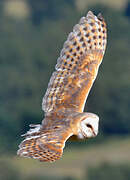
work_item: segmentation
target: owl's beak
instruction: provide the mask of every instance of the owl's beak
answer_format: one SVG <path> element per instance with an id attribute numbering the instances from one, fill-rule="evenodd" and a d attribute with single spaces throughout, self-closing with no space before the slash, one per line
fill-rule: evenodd
<path id="1" fill-rule="evenodd" d="M 99 131 L 94 131 L 93 127 L 92 130 L 94 137 L 97 136 L 98 132 Z"/>

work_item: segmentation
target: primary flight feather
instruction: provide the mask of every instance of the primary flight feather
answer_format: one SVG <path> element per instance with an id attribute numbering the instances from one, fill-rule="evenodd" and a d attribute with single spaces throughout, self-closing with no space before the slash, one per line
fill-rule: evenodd
<path id="1" fill-rule="evenodd" d="M 45 113 L 45 117 L 43 120 L 41 125 L 29 125 L 33 128 L 23 135 L 26 139 L 21 142 L 17 154 L 24 157 L 28 157 L 40 160 L 49 162 L 57 160 L 62 156 L 64 146 L 66 141 L 70 136 L 75 135 L 79 138 L 86 138 L 95 137 L 98 132 L 98 125 L 99 119 L 97 115 L 90 113 L 83 112 L 84 107 L 87 97 L 95 79 L 97 75 L 99 66 L 101 64 L 104 54 L 106 46 L 107 35 L 106 24 L 101 14 L 95 16 L 90 10 L 86 17 L 82 17 L 79 22 L 79 23 L 74 26 L 73 31 L 69 35 L 64 45 L 56 64 L 54 73 L 53 73 L 49 83 L 48 88 L 43 98 L 42 107 Z"/>

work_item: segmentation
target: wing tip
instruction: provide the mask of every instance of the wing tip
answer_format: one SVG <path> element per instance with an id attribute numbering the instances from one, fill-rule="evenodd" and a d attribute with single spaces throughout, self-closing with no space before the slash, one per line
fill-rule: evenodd
<path id="1" fill-rule="evenodd" d="M 87 15 L 85 16 L 88 18 L 94 18 L 95 19 L 96 18 L 101 21 L 104 21 L 104 19 L 101 13 L 99 13 L 96 17 L 92 11 L 88 11 Z"/>
<path id="2" fill-rule="evenodd" d="M 94 13 L 93 12 L 89 10 L 86 17 L 89 18 L 90 17 L 94 17 Z"/>
<path id="3" fill-rule="evenodd" d="M 101 13 L 100 12 L 97 16 L 97 17 L 100 21 L 104 21 L 104 19 Z"/>

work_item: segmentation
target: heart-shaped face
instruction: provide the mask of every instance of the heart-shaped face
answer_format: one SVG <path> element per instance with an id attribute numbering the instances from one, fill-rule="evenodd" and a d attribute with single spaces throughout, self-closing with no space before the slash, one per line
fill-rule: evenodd
<path id="1" fill-rule="evenodd" d="M 81 139 L 85 138 L 89 138 L 97 136 L 98 132 L 99 118 L 98 116 L 92 113 L 86 113 L 86 117 L 81 121 L 79 130 L 78 135 L 79 138 Z"/>

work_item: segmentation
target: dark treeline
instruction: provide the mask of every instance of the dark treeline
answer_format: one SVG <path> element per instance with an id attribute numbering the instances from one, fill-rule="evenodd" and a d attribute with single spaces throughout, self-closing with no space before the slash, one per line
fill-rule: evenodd
<path id="1" fill-rule="evenodd" d="M 88 10 L 92 10 L 96 13 L 101 12 L 107 21 L 108 31 L 108 43 L 105 56 L 95 83 L 90 93 L 85 110 L 96 113 L 100 116 L 100 132 L 105 135 L 117 135 L 128 134 L 130 131 L 130 94 L 130 52 L 129 48 L 130 42 L 130 21 L 124 9 L 119 11 L 105 6 L 99 5 L 84 8 L 84 11 L 80 12 L 76 6 L 74 0 L 69 1 L 63 0 L 38 0 L 40 1 L 30 0 L 26 1 L 29 12 L 29 16 L 22 18 L 20 18 L 9 15 L 6 9 L 6 1 L 1 1 L 0 4 L 0 82 L 1 83 L 0 90 L 0 151 L 8 150 L 9 151 L 16 150 L 16 146 L 20 140 L 20 134 L 24 133 L 29 128 L 28 125 L 34 123 L 40 123 L 44 116 L 44 115 L 41 109 L 42 98 L 46 90 L 48 82 L 52 72 L 54 71 L 54 66 L 58 57 L 63 44 L 72 28 L 81 16 L 85 16 Z"/>

